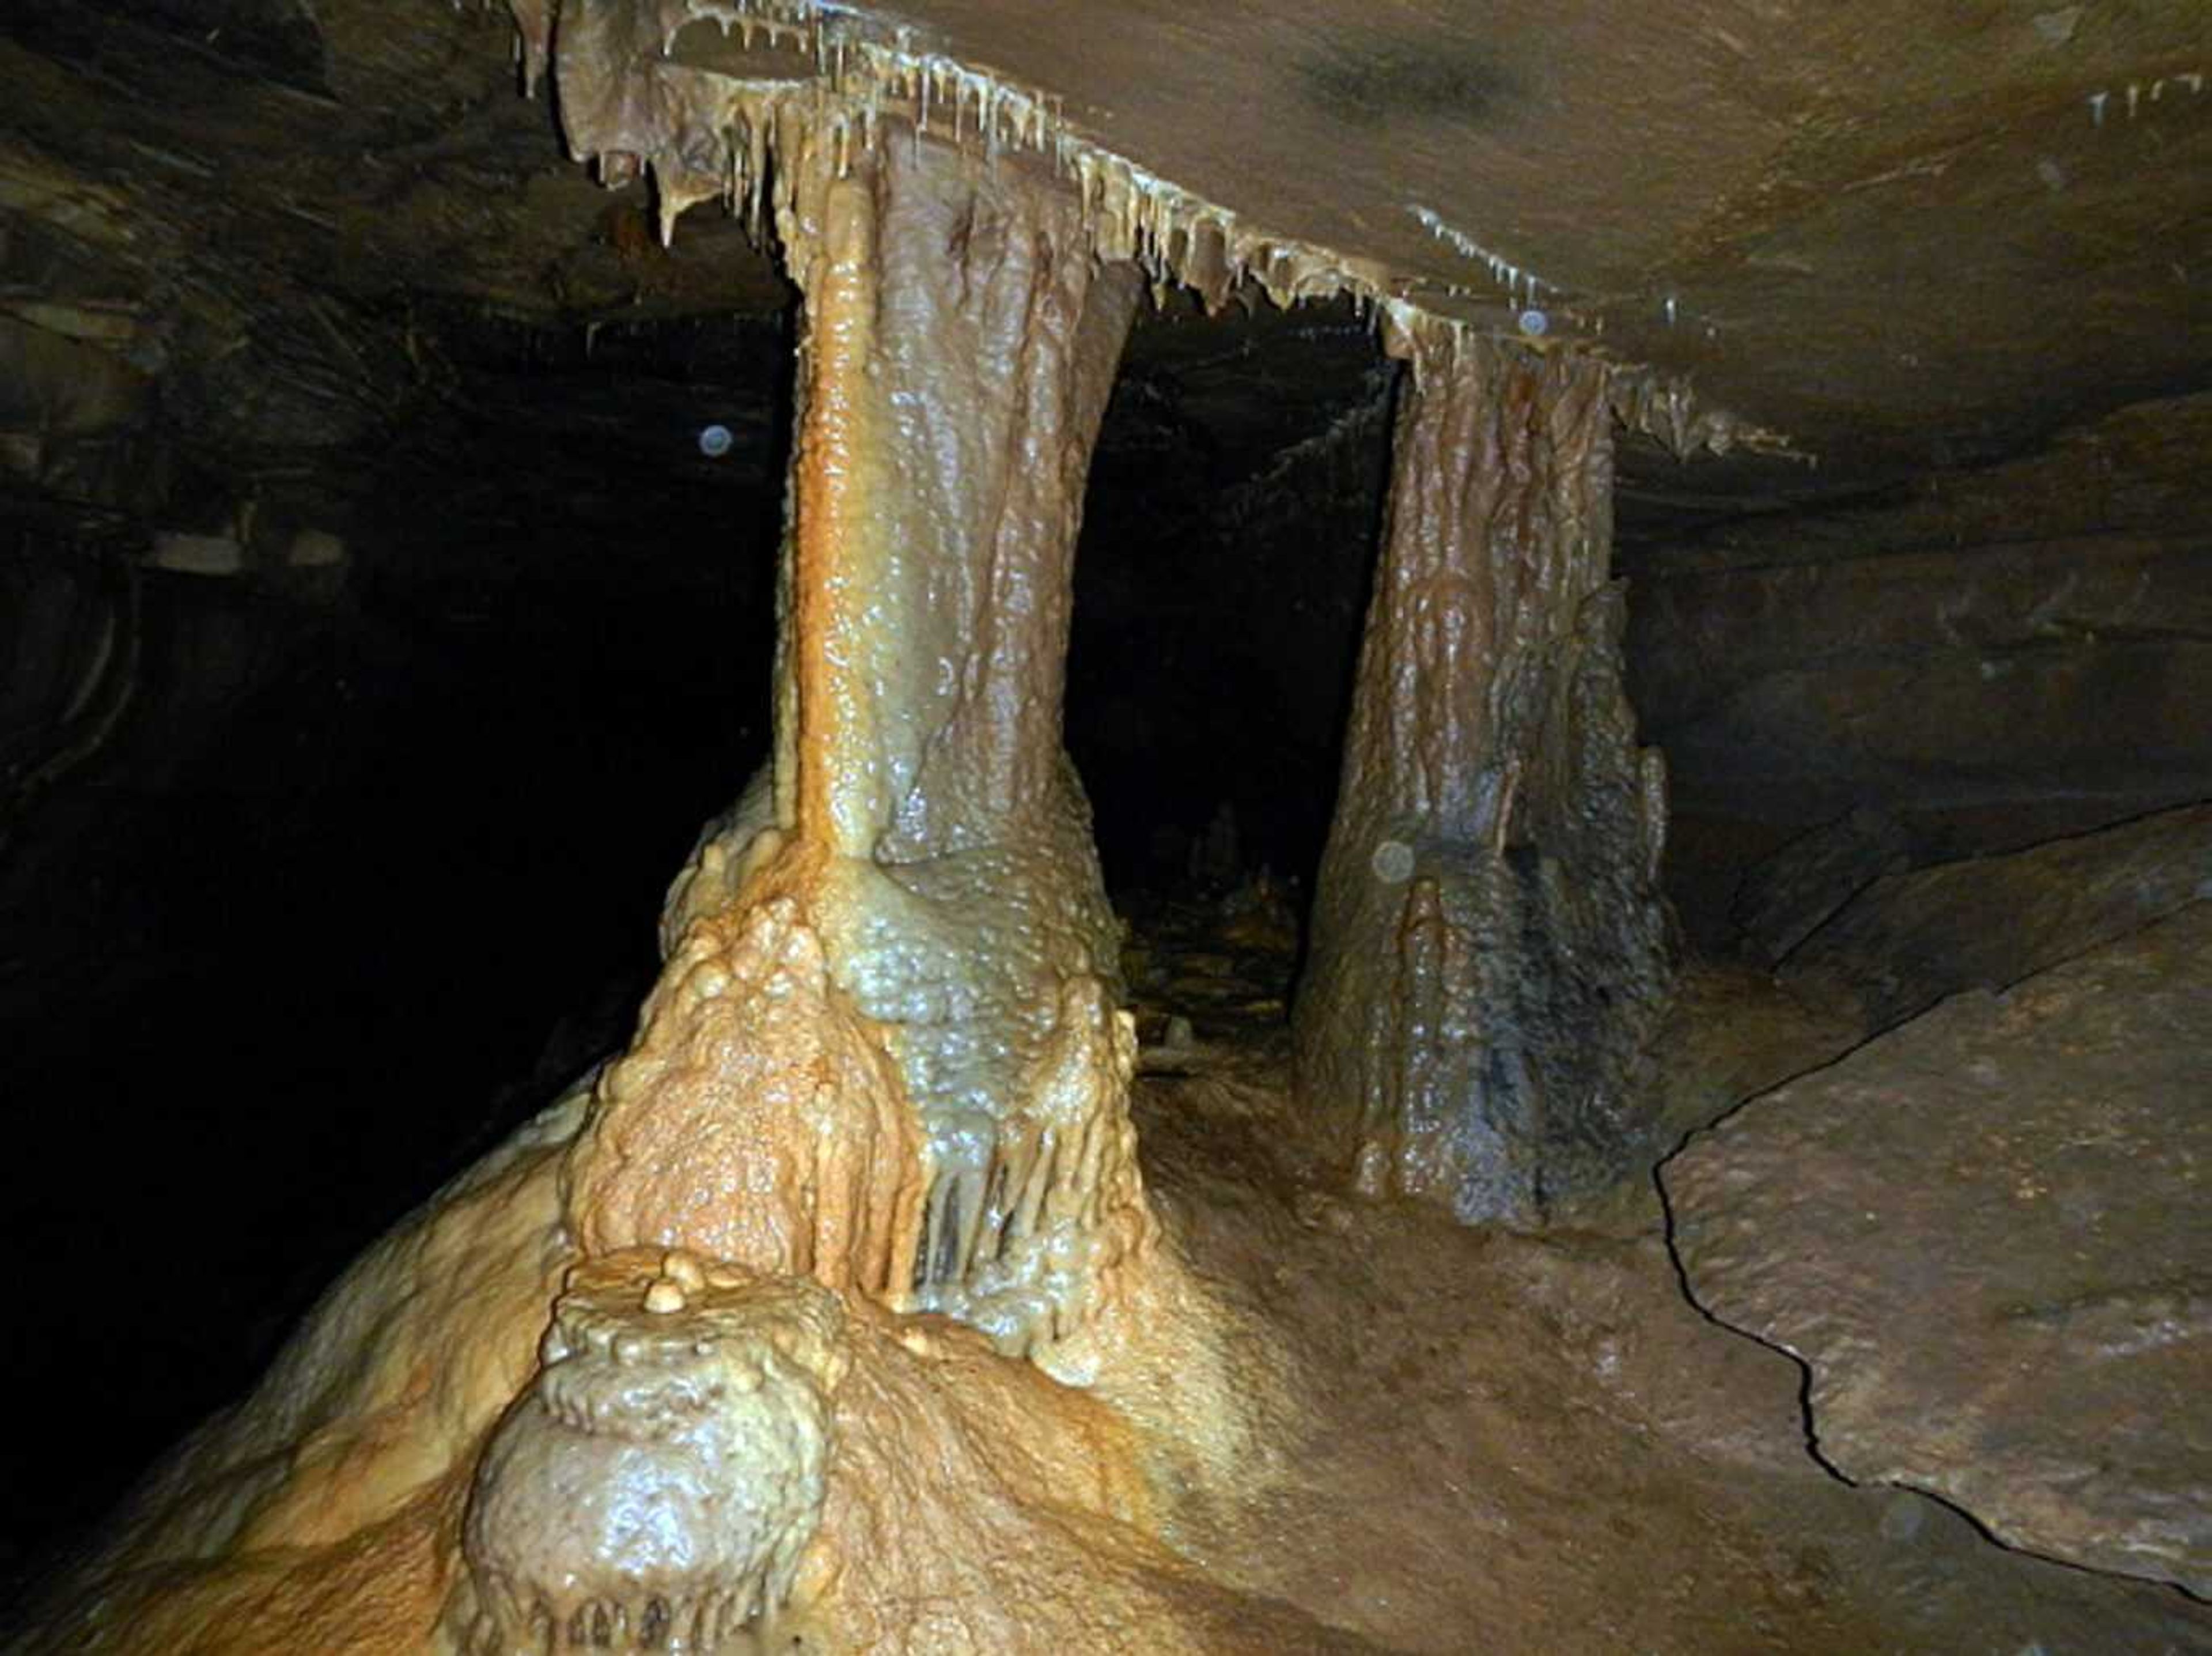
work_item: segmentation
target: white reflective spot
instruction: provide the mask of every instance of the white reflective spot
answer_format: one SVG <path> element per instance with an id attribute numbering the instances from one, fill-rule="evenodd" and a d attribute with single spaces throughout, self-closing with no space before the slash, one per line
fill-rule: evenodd
<path id="1" fill-rule="evenodd" d="M 1415 859 L 1412 848 L 1402 842 L 1385 839 L 1377 845 L 1370 861 L 1374 874 L 1386 885 L 1403 884 L 1414 871 Z"/>
<path id="2" fill-rule="evenodd" d="M 717 423 L 706 425 L 699 433 L 697 441 L 700 452 L 709 459 L 719 459 L 729 452 L 732 445 L 732 435 L 726 426 Z"/>

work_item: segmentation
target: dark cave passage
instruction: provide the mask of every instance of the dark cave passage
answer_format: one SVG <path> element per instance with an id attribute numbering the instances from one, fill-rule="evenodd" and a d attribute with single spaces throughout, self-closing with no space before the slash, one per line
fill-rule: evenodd
<path id="1" fill-rule="evenodd" d="M 1262 868 L 1310 891 L 1335 795 L 1341 737 L 1382 505 L 1395 368 L 1382 360 L 1368 324 L 1344 303 L 1254 311 L 1208 322 L 1185 297 L 1141 320 L 1101 437 L 1080 547 L 1069 673 L 1067 742 L 1091 800 L 1109 891 L 1164 892 L 1190 883 L 1194 871 L 1217 884 Z M 1210 830 L 1216 858 L 1234 866 L 1206 873 Z"/>
<path id="2" fill-rule="evenodd" d="M 28 1245 L 82 1272 L 143 1283 L 143 1314 L 119 1322 L 48 1274 L 27 1285 L 50 1337 L 15 1343 L 8 1360 L 16 1390 L 59 1397 L 92 1365 L 116 1412 L 95 1452 L 33 1436 L 11 1446 L 16 1477 L 56 1497 L 9 1507 L 7 1539 L 21 1547 L 97 1515 L 160 1447 L 247 1386 L 294 1321 L 361 1248 L 628 1033 L 655 965 L 652 925 L 665 887 L 700 827 L 765 752 L 777 514 L 773 492 L 734 468 L 774 468 L 757 430 L 730 468 L 704 461 L 696 429 L 771 402 L 781 352 L 772 330 L 718 386 L 659 380 L 626 355 L 655 331 L 610 328 L 550 363 L 495 331 L 434 426 L 408 432 L 346 524 L 352 557 L 342 590 L 307 594 L 152 569 L 141 573 L 142 680 L 107 753 L 14 824 L 0 995 L 11 1038 L 0 1092 L 18 1105 L 28 1141 L 3 1193 Z M 94 1209 L 60 1168 L 91 1172 L 100 1196 Z M 695 340 L 661 341 L 660 352 L 713 359 Z"/>

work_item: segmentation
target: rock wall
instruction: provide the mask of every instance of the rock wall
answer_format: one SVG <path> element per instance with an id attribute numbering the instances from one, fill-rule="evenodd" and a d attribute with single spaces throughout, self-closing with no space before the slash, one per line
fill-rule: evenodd
<path id="1" fill-rule="evenodd" d="M 2212 437 L 2212 398 L 2141 405 L 2066 435 L 2035 456 L 1979 472 L 1939 474 L 1892 495 L 1832 508 L 1745 519 L 1701 539 L 1642 552 L 1629 566 L 1634 593 L 1627 642 L 1631 693 L 1646 737 L 1666 749 L 1676 813 L 1805 826 L 1873 804 L 1913 820 L 1924 853 L 2007 849 L 2212 795 L 2212 745 L 2204 741 L 2203 709 L 2212 703 L 2212 498 L 2201 458 Z"/>

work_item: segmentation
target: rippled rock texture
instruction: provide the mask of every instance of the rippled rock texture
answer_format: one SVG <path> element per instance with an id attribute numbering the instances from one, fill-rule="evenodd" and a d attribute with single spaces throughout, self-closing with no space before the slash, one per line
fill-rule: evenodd
<path id="1" fill-rule="evenodd" d="M 1412 327 L 1389 341 L 1411 366 L 1396 427 L 1385 543 L 1363 644 L 1338 800 L 1312 916 L 1311 958 L 1295 1010 L 1300 1088 L 1358 1166 L 1361 1185 L 1441 1202 L 1463 1220 L 1540 1221 L 1553 1202 L 1620 1175 L 1647 1148 L 1651 1130 L 1631 1099 L 1639 1055 L 1662 1013 L 1669 972 L 1656 871 L 1666 818 L 1658 755 L 1639 752 L 1620 676 L 1620 590 L 1609 582 L 1611 439 L 1607 380 L 1599 366 Z"/>
<path id="2" fill-rule="evenodd" d="M 2006 1541 L 2088 1566 L 2159 1577 L 2212 1594 L 2212 1445 L 2203 1434 L 2205 1383 L 2212 1356 L 2212 904 L 2200 903 L 1998 994 L 1964 993 L 1818 1073 L 1766 1094 L 1693 1143 L 1665 1169 L 1679 1253 L 1694 1296 L 1717 1318 L 1799 1355 L 1811 1368 L 1811 1427 L 1820 1454 L 1852 1479 L 1912 1485 L 1958 1503 Z"/>

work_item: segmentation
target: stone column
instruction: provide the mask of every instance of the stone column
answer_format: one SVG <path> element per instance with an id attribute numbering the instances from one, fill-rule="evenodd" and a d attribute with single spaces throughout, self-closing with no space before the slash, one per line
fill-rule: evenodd
<path id="1" fill-rule="evenodd" d="M 1634 1094 L 1638 1056 L 1662 1013 L 1668 970 L 1656 868 L 1664 828 L 1663 776 L 1656 753 L 1639 753 L 1620 678 L 1620 588 L 1609 581 L 1611 452 L 1605 368 L 1567 354 L 1540 356 L 1414 319 L 1392 327 L 1388 347 L 1410 364 L 1397 419 L 1385 544 L 1366 624 L 1335 814 L 1316 892 L 1310 956 L 1294 1011 L 1299 1090 L 1364 1187 L 1438 1201 L 1465 1221 L 1540 1222 L 1555 1200 L 1607 1181 L 1649 1148 L 1649 1109 Z"/>
<path id="2" fill-rule="evenodd" d="M 1060 729 L 1073 561 L 1088 462 L 1139 284 L 1133 266 L 1098 261 L 1077 199 L 1038 159 L 968 155 L 886 127 L 878 142 L 792 119 L 778 134 L 778 230 L 806 307 L 782 586 L 773 761 L 678 880 L 663 926 L 669 965 L 632 1054 L 611 1068 L 572 1172 L 572 1203 L 589 1248 L 672 1245 L 970 1318 L 1012 1351 L 1062 1335 L 1088 1313 L 1103 1280 L 1149 1236 L 1125 1106 L 1134 1037 L 1118 1002 L 1117 934 Z"/>

